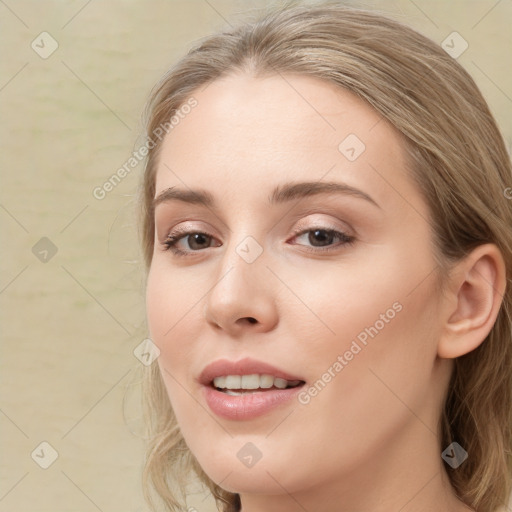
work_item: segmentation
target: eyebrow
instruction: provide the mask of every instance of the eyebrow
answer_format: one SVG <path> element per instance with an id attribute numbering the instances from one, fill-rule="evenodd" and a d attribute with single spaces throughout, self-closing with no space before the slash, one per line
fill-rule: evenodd
<path id="1" fill-rule="evenodd" d="M 340 194 L 352 196 L 363 199 L 377 207 L 381 208 L 373 198 L 361 190 L 346 184 L 338 182 L 291 182 L 277 186 L 268 198 L 269 204 L 274 205 L 282 203 L 299 198 L 303 198 L 320 194 Z M 174 187 L 170 187 L 162 191 L 158 196 L 154 198 L 152 205 L 154 210 L 157 205 L 175 200 L 193 204 L 198 204 L 210 208 L 215 208 L 215 198 L 211 193 L 203 189 L 191 189 L 185 190 Z"/>

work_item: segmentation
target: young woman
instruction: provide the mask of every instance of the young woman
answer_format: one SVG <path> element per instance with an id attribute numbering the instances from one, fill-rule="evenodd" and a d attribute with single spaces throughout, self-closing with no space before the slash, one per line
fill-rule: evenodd
<path id="1" fill-rule="evenodd" d="M 377 14 L 331 3 L 288 7 L 206 39 L 165 75 L 153 93 L 147 109 L 148 158 L 141 188 L 141 234 L 147 273 L 147 316 L 150 335 L 160 354 L 149 369 L 146 389 L 150 434 L 144 478 L 149 502 L 152 488 L 170 510 L 181 510 L 179 488 L 195 472 L 210 489 L 222 511 L 265 512 L 360 512 L 493 511 L 505 506 L 511 489 L 512 311 L 512 178 L 510 158 L 490 110 L 468 73 L 439 46 L 408 27 Z"/>

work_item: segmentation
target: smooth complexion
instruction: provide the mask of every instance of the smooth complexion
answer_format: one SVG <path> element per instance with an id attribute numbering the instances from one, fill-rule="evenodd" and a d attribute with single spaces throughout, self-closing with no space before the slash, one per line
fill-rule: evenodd
<path id="1" fill-rule="evenodd" d="M 155 211 L 155 247 L 147 285 L 147 315 L 151 335 L 161 352 L 158 361 L 171 402 L 187 445 L 211 479 L 227 490 L 241 494 L 243 512 L 291 512 L 307 510 L 318 512 L 414 512 L 471 510 L 456 498 L 449 484 L 438 440 L 437 425 L 454 358 L 481 344 L 497 317 L 504 264 L 494 245 L 480 246 L 454 268 L 444 294 L 436 287 L 437 272 L 427 205 L 411 178 L 400 135 L 368 105 L 350 93 L 313 78 L 292 75 L 257 78 L 241 73 L 225 76 L 193 94 L 199 104 L 164 140 L 157 170 L 155 199 L 171 189 L 187 192 L 200 189 L 209 193 L 215 202 L 207 205 L 169 198 L 158 201 Z M 302 377 L 306 387 L 314 385 L 365 328 L 371 326 L 398 301 L 402 308 L 307 405 L 295 398 L 254 417 L 238 419 L 222 417 L 209 409 L 199 377 L 207 365 L 222 358 L 234 362 L 249 357 Z M 288 183 L 340 183 L 359 191 L 314 194 L 271 203 L 271 196 Z M 365 150 L 352 162 L 337 147 L 351 133 L 365 144 Z M 248 264 L 236 250 L 251 236 L 264 252 Z M 251 442 L 262 456 L 251 468 L 244 465 L 236 453 Z M 200 237 L 179 233 L 175 247 L 186 253 L 178 256 L 165 246 L 166 238 L 178 229 L 207 235 Z M 319 229 L 344 233 L 332 237 Z"/>

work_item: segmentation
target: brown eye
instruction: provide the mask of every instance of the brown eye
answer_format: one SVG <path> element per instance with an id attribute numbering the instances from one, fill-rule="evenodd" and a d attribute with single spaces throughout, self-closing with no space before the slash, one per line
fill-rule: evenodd
<path id="1" fill-rule="evenodd" d="M 187 231 L 189 232 L 170 233 L 169 235 L 163 244 L 167 250 L 169 250 L 178 255 L 185 255 L 191 252 L 198 252 L 201 250 L 212 246 L 213 237 L 207 233 L 201 232 Z M 181 241 L 187 242 L 186 243 L 185 247 L 178 247 Z"/>
<path id="2" fill-rule="evenodd" d="M 205 248 L 204 246 L 206 243 L 206 247 L 209 247 L 211 242 L 211 238 L 209 235 L 202 233 L 195 233 L 193 234 L 187 235 L 184 237 L 188 242 L 190 248 L 194 250 Z"/>
<path id="3" fill-rule="evenodd" d="M 322 246 L 331 244 L 335 238 L 334 231 L 318 230 L 313 230 L 309 232 L 308 241 L 314 246 Z"/>
<path id="4" fill-rule="evenodd" d="M 307 235 L 307 241 L 310 245 L 309 249 L 307 244 L 300 243 L 296 245 L 304 245 L 309 250 L 313 252 L 320 252 L 323 250 L 332 250 L 348 244 L 352 244 L 355 240 L 355 238 L 337 230 L 324 228 L 311 228 L 309 229 L 303 230 L 297 233 L 294 238 L 297 239 Z M 332 244 L 338 240 L 338 244 L 334 245 Z M 311 248 L 319 248 L 316 251 Z"/>

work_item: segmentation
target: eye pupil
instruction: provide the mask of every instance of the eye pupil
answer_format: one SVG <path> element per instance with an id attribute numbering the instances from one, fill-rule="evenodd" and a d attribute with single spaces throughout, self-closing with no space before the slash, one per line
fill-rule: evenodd
<path id="1" fill-rule="evenodd" d="M 209 236 L 201 233 L 196 233 L 188 236 L 191 237 L 192 242 L 190 242 L 190 237 L 189 240 L 189 246 L 194 249 L 194 245 L 197 243 L 200 245 L 205 243 L 205 241 L 208 242 Z M 198 247 L 201 248 L 203 247 Z"/>

